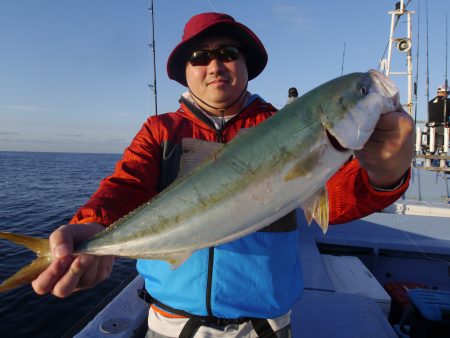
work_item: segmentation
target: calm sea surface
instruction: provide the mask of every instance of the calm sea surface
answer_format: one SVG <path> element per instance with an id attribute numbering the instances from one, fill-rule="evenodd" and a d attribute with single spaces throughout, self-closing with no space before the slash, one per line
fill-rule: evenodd
<path id="1" fill-rule="evenodd" d="M 38 153 L 16 152 L 0 152 L 0 231 L 16 232 L 33 236 L 46 237 L 60 225 L 67 223 L 79 207 L 86 202 L 92 193 L 96 190 L 101 179 L 113 172 L 114 166 L 121 155 L 109 154 Z M 66 299 L 59 299 L 51 295 L 37 296 L 28 285 L 9 292 L 0 294 L 0 336 L 5 337 L 59 337 L 65 333 L 134 271 L 135 262 L 131 260 L 118 260 L 110 279 L 91 290 L 77 293 Z M 0 282 L 34 258 L 34 253 L 0 239 Z"/>

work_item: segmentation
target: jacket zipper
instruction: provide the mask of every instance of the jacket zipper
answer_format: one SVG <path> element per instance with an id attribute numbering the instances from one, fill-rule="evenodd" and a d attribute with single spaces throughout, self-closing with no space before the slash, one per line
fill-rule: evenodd
<path id="1" fill-rule="evenodd" d="M 227 122 L 224 122 L 222 113 L 222 124 L 220 129 L 217 129 L 210 119 L 206 118 L 202 113 L 197 111 L 197 108 L 193 105 L 187 100 L 181 97 L 180 103 L 184 103 L 197 118 L 198 118 L 216 131 L 215 135 L 217 143 L 223 143 L 223 132 L 227 124 L 236 118 L 239 114 L 235 116 Z M 215 252 L 214 247 L 208 248 L 208 270 L 207 275 L 206 298 L 206 309 L 209 316 L 213 316 L 211 303 L 212 299 L 212 282 L 213 274 L 214 256 Z"/>
<path id="2" fill-rule="evenodd" d="M 213 316 L 211 303 L 212 291 L 213 266 L 214 264 L 214 255 L 215 251 L 213 246 L 209 248 L 208 263 L 207 283 L 206 294 L 206 309 L 209 316 Z M 225 126 L 224 122 L 220 129 L 216 129 L 216 141 L 220 143 L 223 143 L 222 138 L 223 130 Z"/>

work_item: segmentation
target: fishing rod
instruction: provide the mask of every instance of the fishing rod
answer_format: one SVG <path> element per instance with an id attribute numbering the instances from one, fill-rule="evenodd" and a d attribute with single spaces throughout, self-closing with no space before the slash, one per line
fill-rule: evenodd
<path id="1" fill-rule="evenodd" d="M 448 27 L 447 22 L 448 24 L 447 16 L 447 12 L 445 12 L 446 28 L 446 41 L 445 48 L 446 46 L 445 57 L 445 95 L 444 102 L 443 121 L 444 125 L 449 121 L 446 121 L 447 105 L 448 82 L 447 72 L 448 50 Z"/>
<path id="2" fill-rule="evenodd" d="M 344 67 L 345 53 L 346 47 L 346 43 L 344 40 L 343 52 L 342 59 L 341 72 L 341 76 L 343 75 Z"/>
<path id="3" fill-rule="evenodd" d="M 428 0 L 426 0 L 426 90 L 427 104 L 427 108 L 428 122 L 430 119 L 429 104 L 428 104 L 430 100 L 429 89 L 429 30 L 428 9 Z"/>
<path id="4" fill-rule="evenodd" d="M 416 74 L 414 86 L 414 99 L 415 103 L 414 110 L 414 120 L 416 124 L 417 122 L 417 97 L 419 78 L 419 65 L 420 35 L 420 0 L 418 2 L 418 6 L 417 27 L 417 39 L 416 60 Z"/>
<path id="5" fill-rule="evenodd" d="M 217 13 L 217 10 L 210 0 L 207 0 L 207 1 L 215 13 L 216 11 Z"/>
<path id="6" fill-rule="evenodd" d="M 153 57 L 153 84 L 148 84 L 149 87 L 154 93 L 155 115 L 158 115 L 157 100 L 157 93 L 156 72 L 156 57 L 155 38 L 154 17 L 154 11 L 153 0 L 151 0 L 149 9 L 151 16 L 151 25 L 152 41 L 153 42 L 148 44 L 149 48 L 151 48 Z"/>

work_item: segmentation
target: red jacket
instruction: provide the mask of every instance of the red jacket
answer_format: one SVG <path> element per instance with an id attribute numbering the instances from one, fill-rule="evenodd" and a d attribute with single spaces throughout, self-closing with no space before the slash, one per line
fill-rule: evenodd
<path id="1" fill-rule="evenodd" d="M 241 128 L 250 128 L 264 121 L 277 112 L 274 107 L 257 97 L 240 113 L 227 122 L 221 130 L 217 131 L 209 119 L 200 112 L 187 101 L 182 98 L 180 107 L 176 112 L 150 117 L 125 151 L 123 157 L 117 164 L 114 173 L 102 181 L 97 191 L 72 219 L 70 223 L 88 223 L 93 222 L 108 225 L 150 199 L 172 182 L 177 173 L 177 168 L 172 167 L 175 162 L 177 166 L 181 150 L 180 146 L 182 138 L 193 138 L 211 141 L 229 142 Z M 341 223 L 360 218 L 384 208 L 397 200 L 408 187 L 409 177 L 399 188 L 389 192 L 376 191 L 369 183 L 367 174 L 355 158 L 344 165 L 327 183 L 327 187 L 329 199 L 330 223 Z"/>

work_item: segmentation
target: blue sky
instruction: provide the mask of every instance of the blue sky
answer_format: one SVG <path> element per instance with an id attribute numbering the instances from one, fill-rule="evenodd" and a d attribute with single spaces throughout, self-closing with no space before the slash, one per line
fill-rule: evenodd
<path id="1" fill-rule="evenodd" d="M 154 97 L 147 85 L 153 81 L 152 55 L 148 46 L 151 34 L 149 0 L 0 0 L 0 150 L 122 153 L 148 116 L 154 114 Z M 184 25 L 191 16 L 200 12 L 215 11 L 228 13 L 251 28 L 262 40 L 269 54 L 269 62 L 264 72 L 249 84 L 249 90 L 260 95 L 278 108 L 284 105 L 289 87 L 296 86 L 301 94 L 341 74 L 344 43 L 345 43 L 344 73 L 377 68 L 389 38 L 390 18 L 387 12 L 394 8 L 395 1 L 387 0 L 304 1 L 234 0 L 154 0 L 158 102 L 158 113 L 177 110 L 179 95 L 184 91 L 184 87 L 168 79 L 166 73 L 166 60 L 172 49 L 180 40 Z M 434 97 L 435 89 L 445 80 L 445 13 L 450 11 L 450 0 L 428 0 L 429 40 L 430 97 Z M 418 113 L 419 119 L 425 119 L 426 99 L 425 87 L 426 33 L 425 0 L 421 0 Z M 396 51 L 393 55 L 392 70 L 405 71 L 405 57 Z M 402 99 L 406 99 L 405 80 L 397 75 L 394 79 L 400 87 Z M 406 36 L 406 27 L 403 19 L 399 24 L 396 36 Z M 413 39 L 416 44 L 417 32 L 417 13 L 413 17 Z M 408 9 L 417 11 L 418 0 L 412 0 Z M 417 43 L 412 54 L 415 60 Z"/>

